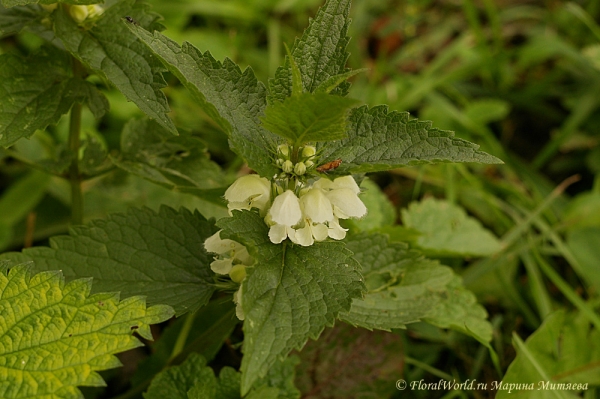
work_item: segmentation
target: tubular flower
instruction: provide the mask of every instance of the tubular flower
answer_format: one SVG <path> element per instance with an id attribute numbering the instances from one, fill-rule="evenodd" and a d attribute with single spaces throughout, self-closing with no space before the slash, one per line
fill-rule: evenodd
<path id="1" fill-rule="evenodd" d="M 271 183 L 265 178 L 254 174 L 240 177 L 227 189 L 224 196 L 228 203 L 229 214 L 233 210 L 249 210 L 252 208 L 257 208 L 262 216 L 265 214 L 267 205 L 270 201 L 271 197 Z"/>
<path id="2" fill-rule="evenodd" d="M 234 265 L 243 264 L 241 265 L 249 266 L 253 264 L 254 260 L 249 254 L 245 246 L 235 241 L 228 239 L 220 239 L 220 231 L 219 231 L 207 239 L 204 244 L 206 251 L 217 254 L 214 260 L 211 264 L 211 268 L 215 273 L 225 275 L 230 274 L 235 267 Z"/>
<path id="3" fill-rule="evenodd" d="M 300 222 L 302 217 L 302 213 L 299 200 L 293 191 L 288 190 L 275 198 L 272 205 L 267 214 L 266 221 L 269 226 L 270 224 L 269 237 L 272 243 L 280 243 L 288 237 L 294 235 L 294 230 L 292 227 Z"/>

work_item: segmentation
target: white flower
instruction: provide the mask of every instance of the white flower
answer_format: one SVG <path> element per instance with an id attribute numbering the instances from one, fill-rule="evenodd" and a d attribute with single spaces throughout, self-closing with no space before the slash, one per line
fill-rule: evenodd
<path id="1" fill-rule="evenodd" d="M 288 190 L 275 198 L 271 207 L 268 212 L 269 217 L 274 223 L 290 227 L 299 223 L 302 217 L 302 213 L 299 200 L 293 191 Z"/>
<path id="2" fill-rule="evenodd" d="M 300 197 L 300 201 L 304 215 L 315 223 L 323 223 L 334 219 L 332 204 L 326 195 L 325 191 L 319 188 L 315 188 L 313 187 Z"/>
<path id="3" fill-rule="evenodd" d="M 236 305 L 236 317 L 240 320 L 244 320 L 245 318 L 245 314 L 242 307 L 242 286 L 240 286 L 240 287 L 233 295 L 233 300 Z"/>
<path id="4" fill-rule="evenodd" d="M 69 13 L 75 22 L 79 24 L 83 22 L 88 16 L 89 15 L 88 6 L 84 5 L 72 5 L 69 9 Z"/>
<path id="5" fill-rule="evenodd" d="M 328 225 L 328 236 L 333 239 L 337 240 L 341 240 L 345 238 L 348 229 L 345 229 L 340 226 L 338 218 L 333 219 L 335 220 L 329 222 Z"/>
<path id="6" fill-rule="evenodd" d="M 295 231 L 291 236 L 290 234 L 290 239 L 295 243 L 304 246 L 308 246 L 312 245 L 316 241 L 321 241 L 325 240 L 328 236 L 328 228 L 325 224 L 319 223 L 313 223 L 308 219 L 306 219 L 304 227 L 295 230 Z"/>
<path id="7" fill-rule="evenodd" d="M 211 264 L 211 268 L 215 273 L 225 275 L 230 273 L 235 264 L 242 264 L 248 266 L 252 265 L 254 260 L 249 254 L 245 246 L 233 240 L 220 238 L 220 231 L 219 231 L 207 239 L 206 238 L 204 245 L 207 252 L 214 253 L 218 255 Z"/>
<path id="8" fill-rule="evenodd" d="M 351 188 L 338 188 L 330 191 L 326 194 L 328 198 L 333 206 L 334 215 L 341 219 L 354 218 L 359 218 L 363 216 L 367 213 L 367 209 L 363 202 L 358 197 L 356 193 Z"/>
<path id="9" fill-rule="evenodd" d="M 357 196 L 360 192 L 360 189 L 353 177 L 350 175 L 337 178 L 332 181 L 326 178 L 321 178 L 314 183 L 312 187 L 320 188 L 324 190 L 331 190 L 345 188 L 352 190 Z"/>
<path id="10" fill-rule="evenodd" d="M 237 179 L 226 191 L 224 196 L 228 203 L 228 208 L 231 215 L 231 210 L 249 210 L 257 207 L 263 216 L 267 205 L 270 201 L 271 197 L 271 184 L 267 179 L 254 174 L 243 176 Z"/>

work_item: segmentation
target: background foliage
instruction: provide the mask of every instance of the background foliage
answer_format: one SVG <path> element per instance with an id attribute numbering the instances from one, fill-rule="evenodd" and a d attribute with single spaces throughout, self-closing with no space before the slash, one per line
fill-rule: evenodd
<path id="1" fill-rule="evenodd" d="M 475 379 L 480 382 L 561 379 L 590 382 L 590 389 L 579 396 L 594 398 L 600 383 L 597 346 L 600 275 L 600 117 L 597 95 L 600 77 L 600 1 L 577 2 L 501 0 L 428 1 L 356 0 L 351 10 L 349 67 L 369 69 L 351 79 L 350 96 L 372 106 L 388 103 L 390 111 L 409 111 L 421 120 L 432 120 L 440 130 L 454 130 L 457 137 L 480 144 L 482 150 L 505 161 L 505 165 L 438 164 L 407 167 L 370 174 L 364 198 L 370 217 L 351 223 L 354 233 L 377 231 L 387 234 L 391 251 L 407 251 L 399 242 L 406 242 L 453 269 L 487 310 L 494 331 L 490 350 L 469 336 L 448 329 L 444 316 L 459 309 L 441 309 L 427 318 L 430 324 L 416 323 L 390 333 L 351 330 L 344 325 L 330 329 L 280 367 L 296 370 L 296 385 L 305 397 L 349 397 L 347 389 L 376 397 L 401 397 L 394 385 L 396 379 L 434 381 Z M 24 247 L 50 244 L 51 248 L 26 249 L 18 260 L 45 259 L 43 269 L 50 270 L 56 257 L 77 257 L 101 290 L 121 289 L 93 264 L 103 252 L 78 254 L 72 241 L 83 240 L 102 242 L 100 231 L 120 230 L 114 211 L 146 227 L 130 243 L 110 243 L 126 265 L 142 270 L 145 260 L 131 264 L 125 261 L 140 243 L 160 241 L 160 234 L 174 238 L 167 269 L 175 285 L 182 262 L 197 261 L 201 253 L 189 253 L 184 241 L 217 228 L 207 219 L 227 216 L 218 190 L 233 180 L 243 164 L 227 145 L 228 124 L 197 102 L 170 72 L 162 83 L 152 74 L 162 68 L 149 59 L 144 89 L 120 88 L 128 97 L 111 87 L 102 75 L 91 79 L 107 98 L 92 96 L 80 76 L 74 76 L 68 60 L 53 60 L 47 67 L 68 84 L 29 81 L 33 90 L 47 90 L 43 108 L 30 110 L 47 116 L 41 126 L 16 126 L 12 131 L 31 138 L 17 141 L 8 134 L 0 140 L 11 147 L 0 150 L 0 246 L 3 251 L 19 251 Z M 251 64 L 259 80 L 266 83 L 283 61 L 283 43 L 292 44 L 321 4 L 321 0 L 224 1 L 150 0 L 151 10 L 163 16 L 164 34 L 179 43 L 185 40 L 221 61 L 228 56 L 243 69 Z M 216 303 L 187 319 L 175 320 L 155 329 L 156 344 L 119 355 L 126 368 L 102 372 L 109 387 L 85 390 L 88 398 L 135 397 L 165 365 L 183 364 L 174 373 L 192 369 L 212 387 L 239 383 L 239 377 L 228 367 L 239 368 L 241 331 L 231 321 L 231 304 Z M 71 217 L 70 189 L 65 180 L 47 173 L 63 174 L 69 169 L 68 116 L 59 116 L 81 97 L 89 104 L 82 116 L 81 168 L 87 180 L 83 183 L 84 221 L 92 224 L 76 228 L 69 237 L 49 238 L 67 232 Z M 0 55 L 29 58 L 43 45 L 38 33 L 24 30 L 13 36 L 11 25 L 1 25 Z M 155 102 L 157 124 L 147 127 L 140 110 L 129 101 L 141 90 Z M 156 26 L 158 17 L 142 6 L 119 13 L 132 16 L 143 26 Z M 457 391 L 454 397 L 494 398 L 496 391 Z M 383 286 L 394 277 L 372 269 L 370 284 Z M 428 265 L 444 279 L 444 291 L 457 286 L 440 265 Z M 68 87 L 72 88 L 71 104 L 51 102 Z M 175 128 L 164 115 L 167 98 L 179 137 L 164 132 Z M 412 397 L 445 397 L 446 392 L 412 391 Z M 186 232 L 182 237 L 164 228 L 166 219 L 178 221 L 175 230 Z M 354 308 L 343 319 L 360 326 L 360 313 Z M 182 346 L 199 352 L 204 357 L 178 357 Z M 127 73 L 128 65 L 113 65 L 104 74 Z M 199 300 L 207 302 L 213 290 L 207 285 Z M 222 374 L 201 374 L 207 363 Z M 200 212 L 174 215 L 180 206 Z M 136 287 L 121 281 L 124 290 L 136 295 Z M 467 308 L 475 299 L 466 294 L 462 297 Z M 208 276 L 197 275 L 184 278 L 202 282 Z M 102 59 L 81 60 L 102 67 Z M 361 247 L 360 234 L 348 244 Z M 569 349 L 573 355 L 567 362 L 562 354 Z M 140 131 L 152 131 L 140 142 Z M 114 34 L 99 27 L 99 35 Z M 183 301 L 176 313 L 189 306 Z M 271 381 L 263 389 L 278 386 Z M 143 204 L 153 210 L 138 210 Z M 12 66 L 6 62 L 2 74 Z"/>

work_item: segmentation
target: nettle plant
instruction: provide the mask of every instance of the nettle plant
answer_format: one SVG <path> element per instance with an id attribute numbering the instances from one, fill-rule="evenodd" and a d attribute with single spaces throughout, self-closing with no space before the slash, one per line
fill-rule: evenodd
<path id="1" fill-rule="evenodd" d="M 0 398 L 83 398 L 77 386 L 100 386 L 105 383 L 97 372 L 120 365 L 114 354 L 142 345 L 134 334 L 152 340 L 149 325 L 177 317 L 155 345 L 157 349 L 133 379 L 132 396 L 144 392 L 146 398 L 300 397 L 293 384 L 293 362 L 287 356 L 339 320 L 361 328 L 387 330 L 404 328 L 407 323 L 422 321 L 467 333 L 487 345 L 492 335 L 485 311 L 450 269 L 382 233 L 349 231 L 347 220 L 373 217 L 361 199 L 364 174 L 421 163 L 446 162 L 501 163 L 477 146 L 385 106 L 360 106 L 347 96 L 353 71 L 346 69 L 350 0 L 328 0 L 289 51 L 284 63 L 265 87 L 249 68 L 243 71 L 227 58 L 222 63 L 186 42 L 181 46 L 160 33 L 159 17 L 140 1 L 111 0 L 99 5 L 84 1 L 2 0 L 0 32 L 5 36 L 27 29 L 46 41 L 37 52 L 25 58 L 10 54 L 0 55 L 0 143 L 7 148 L 70 113 L 68 145 L 51 160 L 30 163 L 71 183 L 72 225 L 69 235 L 50 238 L 50 247 L 35 247 L 3 255 L 0 277 Z M 83 225 L 82 181 L 106 173 L 114 166 L 152 181 L 227 206 L 230 216 L 216 221 L 203 218 L 201 211 L 137 208 Z M 176 77 L 228 137 L 230 147 L 254 172 L 231 182 L 217 164 L 211 161 L 202 142 L 189 134 L 179 134 L 169 115 L 162 74 L 167 71 Z M 87 106 L 97 119 L 107 113 L 110 104 L 99 88 L 108 81 L 148 116 L 128 122 L 121 134 L 121 154 L 109 156 L 93 137 L 80 138 L 82 106 Z M 238 323 L 244 323 L 241 370 L 225 367 L 217 378 L 207 364 Z M 26 158 L 11 148 L 6 153 L 22 161 Z M 208 325 L 194 328 L 201 317 Z"/>

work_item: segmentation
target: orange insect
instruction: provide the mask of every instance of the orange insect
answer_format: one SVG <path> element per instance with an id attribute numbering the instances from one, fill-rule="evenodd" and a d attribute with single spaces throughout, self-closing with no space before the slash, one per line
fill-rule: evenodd
<path id="1" fill-rule="evenodd" d="M 324 164 L 316 168 L 316 171 L 321 173 L 325 173 L 329 171 L 333 170 L 339 167 L 342 162 L 342 159 L 337 159 L 330 162 Z"/>

